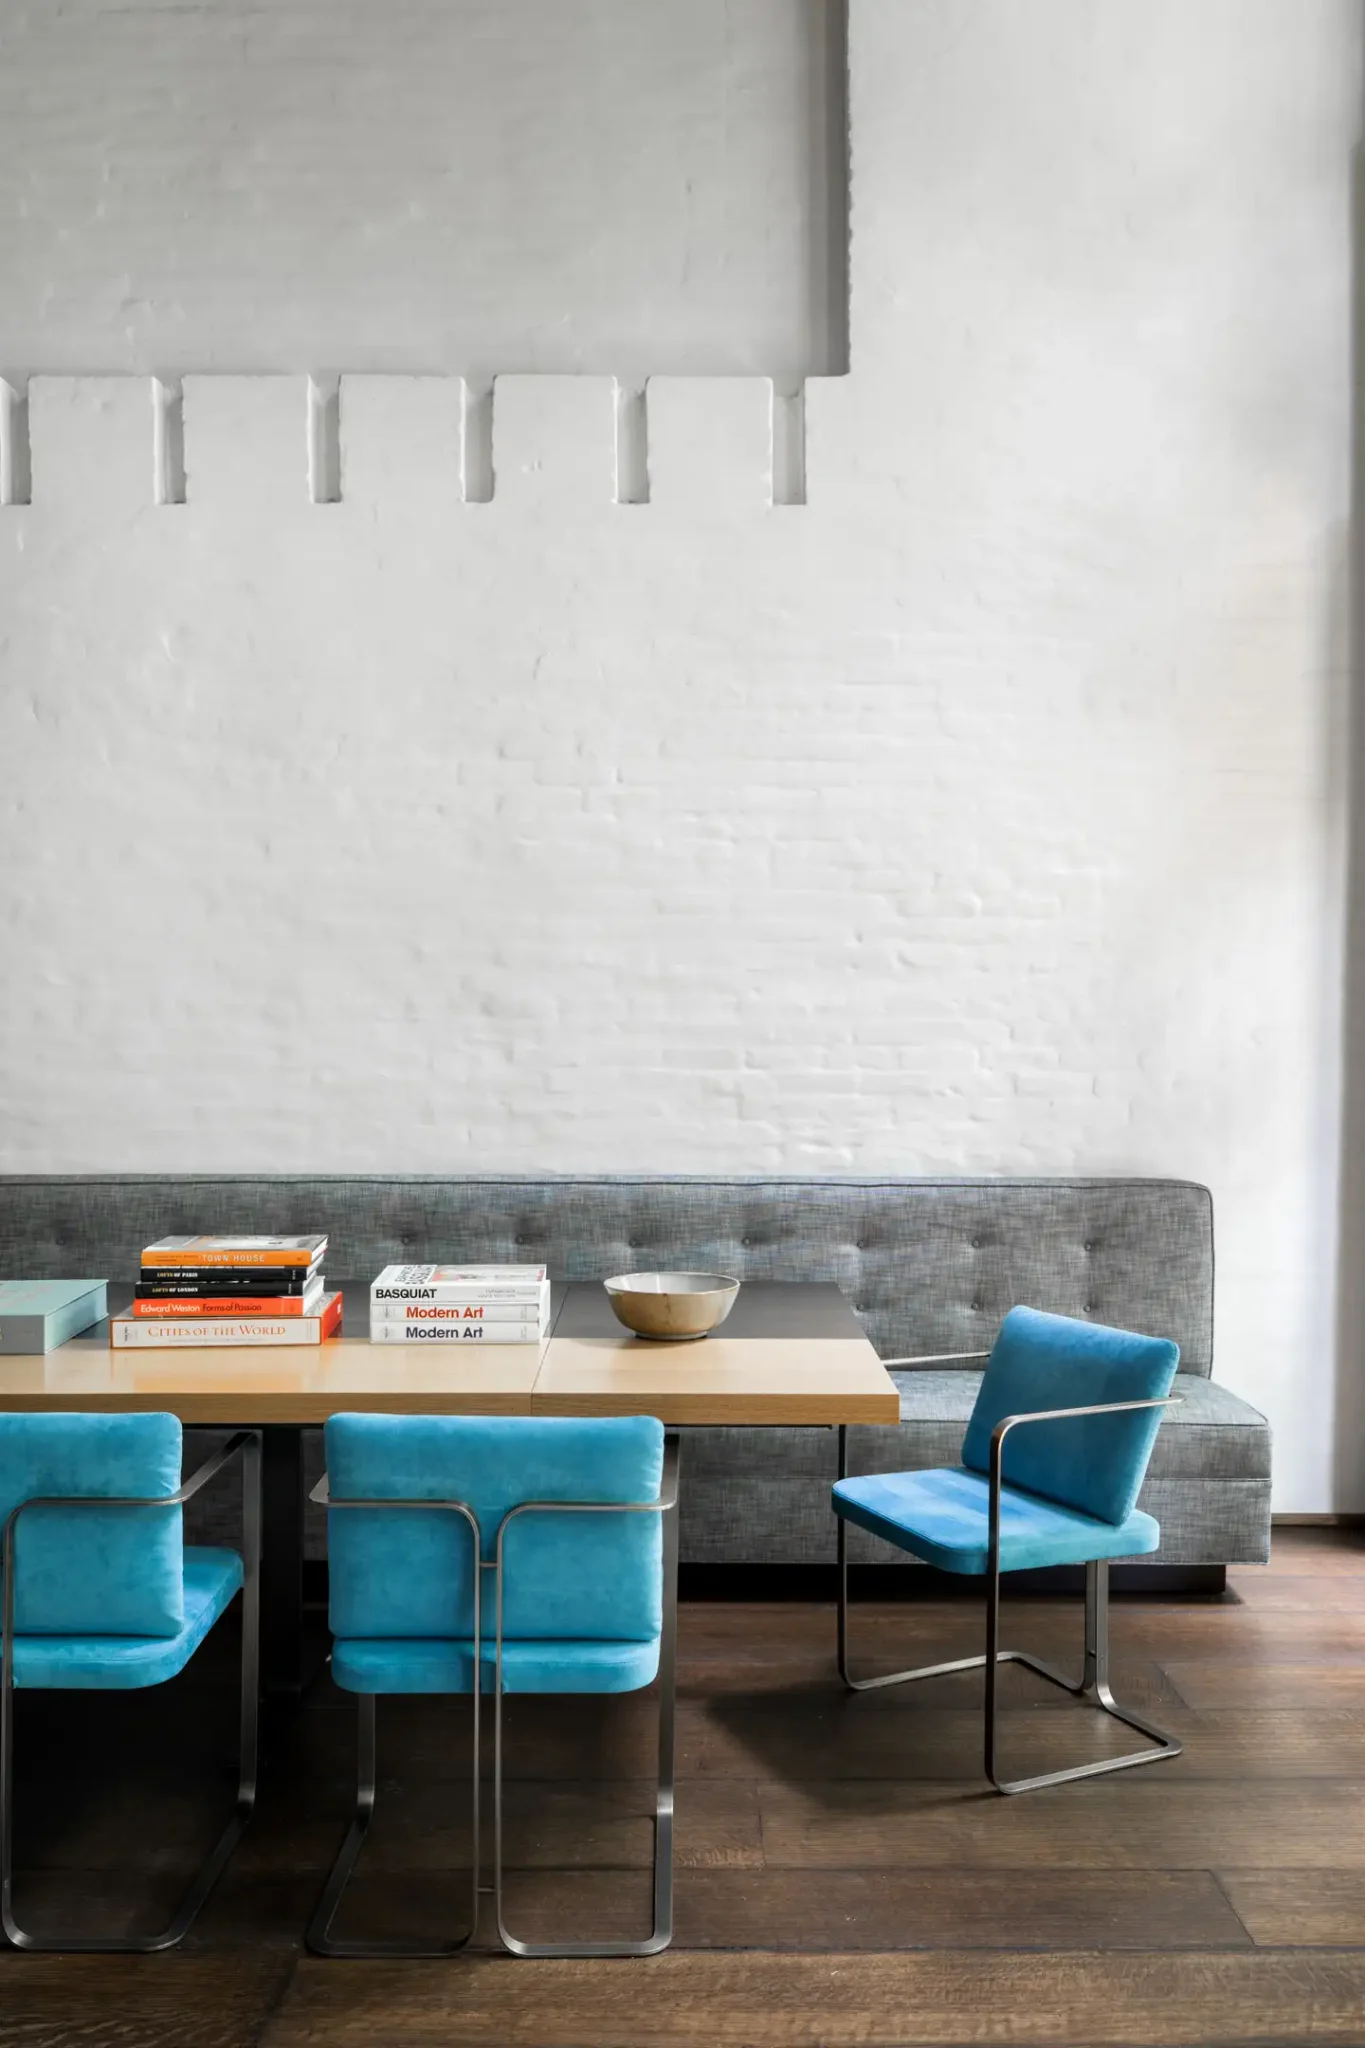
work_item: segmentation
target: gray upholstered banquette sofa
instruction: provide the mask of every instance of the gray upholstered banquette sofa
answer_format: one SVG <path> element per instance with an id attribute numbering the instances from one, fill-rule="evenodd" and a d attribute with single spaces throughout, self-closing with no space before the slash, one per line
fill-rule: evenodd
<path id="1" fill-rule="evenodd" d="M 1265 1560 L 1269 1550 L 1271 1449 L 1267 1421 L 1213 1378 L 1213 1216 L 1208 1190 L 1182 1180 L 675 1176 L 230 1177 L 0 1176 L 0 1277 L 101 1275 L 132 1282 L 142 1246 L 163 1233 L 201 1230 L 329 1231 L 328 1276 L 365 1283 L 387 1261 L 444 1256 L 493 1261 L 547 1261 L 554 1278 L 589 1281 L 620 1270 L 682 1265 L 724 1270 L 743 1278 L 836 1281 L 883 1357 L 987 1349 L 1006 1310 L 1017 1302 L 1166 1336 L 1180 1344 L 1179 1406 L 1164 1418 L 1141 1502 L 1162 1524 L 1159 1565 L 1202 1568 Z M 829 1490 L 837 1455 L 832 1431 L 692 1429 L 686 1439 L 681 1555 L 689 1564 L 810 1565 L 835 1557 Z M 954 1464 L 979 1377 L 974 1370 L 897 1372 L 903 1402 L 900 1426 L 850 1430 L 851 1471 Z M 854 1530 L 850 1556 L 890 1564 L 896 1555 Z M 309 1548 L 321 1550 L 321 1526 L 313 1526 Z"/>

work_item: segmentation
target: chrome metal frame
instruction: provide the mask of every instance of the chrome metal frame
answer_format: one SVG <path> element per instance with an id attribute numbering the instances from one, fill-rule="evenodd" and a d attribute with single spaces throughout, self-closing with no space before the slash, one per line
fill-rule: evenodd
<path id="1" fill-rule="evenodd" d="M 652 1504 L 526 1502 L 510 1510 L 499 1526 L 496 1539 L 496 1646 L 494 1700 L 494 1899 L 497 1934 L 504 1947 L 517 1956 L 570 1958 L 644 1956 L 659 1953 L 670 1945 L 673 1932 L 673 1829 L 676 1683 L 679 1440 L 674 1433 L 666 1437 L 661 1495 Z M 507 1528 L 519 1515 L 544 1512 L 620 1513 L 661 1512 L 663 1531 L 663 1610 L 659 1670 L 658 1768 L 654 1830 L 653 1881 L 653 1929 L 644 1941 L 553 1943 L 526 1943 L 509 1933 L 503 1912 L 503 1596 L 504 1590 L 503 1551 Z"/>
<path id="2" fill-rule="evenodd" d="M 653 1955 L 666 1948 L 672 1940 L 673 1896 L 672 1839 L 675 1747 L 679 1441 L 675 1432 L 665 1436 L 663 1483 L 659 1497 L 647 1502 L 538 1501 L 518 1504 L 497 1525 L 494 1559 L 482 1560 L 482 1531 L 475 1511 L 466 1502 L 375 1499 L 339 1501 L 330 1497 L 325 1474 L 310 1498 L 332 1509 L 367 1508 L 435 1509 L 462 1514 L 473 1530 L 474 1688 L 472 1782 L 472 1899 L 469 1931 L 448 1945 L 426 1946 L 333 1940 L 329 1931 L 373 1814 L 375 1787 L 375 1694 L 357 1695 L 359 1721 L 357 1809 L 304 1938 L 311 1952 L 330 1957 L 449 1956 L 468 1947 L 478 1931 L 480 1898 L 492 1896 L 498 1940 L 513 1955 L 531 1957 L 604 1957 Z M 659 1671 L 658 1777 L 654 1823 L 652 1935 L 640 1942 L 525 1943 L 508 1931 L 503 1910 L 503 1563 L 506 1529 L 520 1514 L 537 1513 L 660 1513 L 663 1525 L 663 1615 Z M 494 1574 L 495 1627 L 494 1699 L 494 1883 L 482 1883 L 480 1748 L 482 1688 L 482 1574 Z"/>
<path id="3" fill-rule="evenodd" d="M 0 1923 L 10 1944 L 27 1951 L 66 1953 L 152 1953 L 178 1945 L 203 1906 L 252 1815 L 257 1786 L 261 1524 L 261 1438 L 258 1430 L 240 1431 L 172 1494 L 154 1497 L 35 1496 L 16 1507 L 7 1518 L 0 1541 L 0 1570 L 3 1574 L 0 1628 Z M 241 1453 L 243 1462 L 243 1598 L 240 1679 L 238 1782 L 232 1817 L 190 1885 L 166 1930 L 154 1935 L 61 1938 L 31 1935 L 17 1924 L 12 1909 L 15 1539 L 20 1515 L 39 1505 L 81 1508 L 168 1507 L 185 1504 Z"/>
<path id="4" fill-rule="evenodd" d="M 373 1817 L 376 1788 L 376 1694 L 357 1694 L 357 1783 L 355 1811 L 304 1937 L 311 1952 L 333 1958 L 397 1957 L 406 1958 L 447 1957 L 461 1952 L 473 1939 L 477 1929 L 481 1888 L 480 1795 L 480 1683 L 482 1667 L 481 1626 L 481 1531 L 477 1517 L 468 1504 L 459 1501 L 374 1498 L 333 1500 L 325 1473 L 310 1494 L 310 1500 L 333 1511 L 383 1509 L 454 1513 L 464 1518 L 472 1532 L 473 1650 L 475 1677 L 472 1730 L 472 1886 L 470 1926 L 464 1934 L 448 1942 L 415 1945 L 396 1941 L 335 1940 L 329 1932 Z"/>
<path id="5" fill-rule="evenodd" d="M 1027 1652 L 1000 1648 L 1000 1533 L 1003 1451 L 1011 1430 L 1038 1422 L 1180 1405 L 1178 1396 L 1035 1412 L 1005 1417 L 993 1431 L 990 1450 L 986 1638 L 986 1654 L 865 1679 L 855 1679 L 849 1672 L 847 1526 L 844 1516 L 836 1515 L 838 1573 L 837 1647 L 839 1675 L 851 1691 L 866 1691 L 977 1668 L 985 1669 L 984 1769 L 995 1789 L 1008 1796 L 1159 1761 L 1181 1754 L 1182 1744 L 1142 1716 L 1115 1703 L 1109 1684 L 1109 1560 L 1092 1560 L 1086 1564 L 1084 1662 L 1079 1682 Z M 1050 1682 L 1150 1738 L 1156 1747 L 1023 1779 L 1002 1779 L 997 1769 L 998 1668 L 1004 1662 L 1019 1662 Z M 838 1434 L 839 1479 L 847 1477 L 847 1428 L 841 1425 Z M 924 1359 L 889 1363 L 923 1365 L 939 1361 Z"/>

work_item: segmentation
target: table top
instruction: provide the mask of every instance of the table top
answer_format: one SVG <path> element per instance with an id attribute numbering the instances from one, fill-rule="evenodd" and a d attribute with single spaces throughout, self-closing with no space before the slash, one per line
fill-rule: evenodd
<path id="1" fill-rule="evenodd" d="M 538 1342 L 465 1350 L 370 1344 L 368 1340 L 368 1285 L 345 1288 L 344 1335 L 319 1346 L 112 1349 L 104 1323 L 45 1356 L 0 1357 L 0 1410 L 169 1411 L 189 1425 L 318 1424 L 338 1410 L 447 1414 L 654 1414 L 667 1424 L 782 1424 L 893 1423 L 899 1420 L 899 1394 L 845 1299 L 832 1284 L 746 1282 L 724 1327 L 703 1341 L 685 1344 L 646 1342 L 621 1328 L 597 1282 L 554 1287 L 550 1335 Z M 131 1290 L 110 1288 L 115 1308 Z"/>

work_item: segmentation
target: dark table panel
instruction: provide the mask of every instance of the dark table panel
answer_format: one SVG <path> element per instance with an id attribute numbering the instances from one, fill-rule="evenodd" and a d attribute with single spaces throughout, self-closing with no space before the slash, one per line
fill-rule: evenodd
<path id="1" fill-rule="evenodd" d="M 864 1335 L 849 1301 L 834 1283 L 793 1283 L 745 1281 L 729 1317 L 721 1327 L 726 1339 L 850 1339 Z M 553 1333 L 556 1338 L 589 1339 L 625 1335 L 600 1282 L 571 1284 L 554 1321 Z"/>

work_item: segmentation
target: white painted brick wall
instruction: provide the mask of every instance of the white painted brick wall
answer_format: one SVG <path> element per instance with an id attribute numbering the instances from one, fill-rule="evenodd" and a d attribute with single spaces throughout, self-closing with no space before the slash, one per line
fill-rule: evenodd
<path id="1" fill-rule="evenodd" d="M 340 406 L 342 502 L 309 502 L 308 378 L 213 380 L 183 362 L 185 504 L 154 503 L 150 386 L 46 380 L 32 389 L 33 505 L 0 510 L 0 958 L 0 1163 L 11 1169 L 750 1168 L 1182 1173 L 1208 1180 L 1218 1203 L 1220 1374 L 1272 1414 L 1283 1508 L 1365 1503 L 1358 1451 L 1332 1442 L 1343 808 L 1350 172 L 1359 72 L 1355 9 L 1342 0 L 854 1 L 853 375 L 807 385 L 808 504 L 772 506 L 768 384 L 652 383 L 645 408 L 655 503 L 617 503 L 619 398 L 608 374 L 569 383 L 504 377 L 494 401 L 492 502 L 462 502 L 459 462 L 474 402 L 452 381 L 346 380 Z"/>

